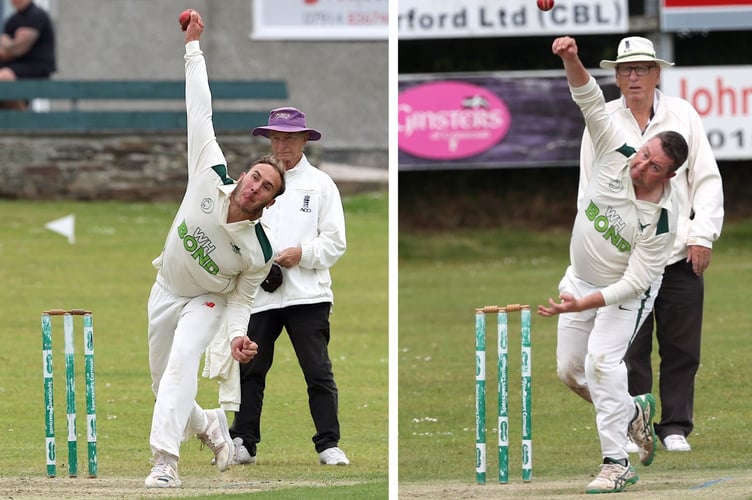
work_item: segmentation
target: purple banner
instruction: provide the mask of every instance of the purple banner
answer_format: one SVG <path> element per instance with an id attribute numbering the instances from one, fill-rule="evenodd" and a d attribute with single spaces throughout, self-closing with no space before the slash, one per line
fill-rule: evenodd
<path id="1" fill-rule="evenodd" d="M 573 103 L 563 71 L 474 74 L 402 75 L 399 82 L 398 145 L 399 170 L 479 169 L 577 165 L 584 123 L 579 108 Z M 616 98 L 619 94 L 611 71 L 594 73 L 608 100 Z"/>

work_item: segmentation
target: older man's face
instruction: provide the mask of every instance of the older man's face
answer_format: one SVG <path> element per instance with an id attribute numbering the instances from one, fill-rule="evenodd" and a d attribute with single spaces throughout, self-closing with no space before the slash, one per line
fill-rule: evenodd
<path id="1" fill-rule="evenodd" d="M 618 87 L 628 103 L 643 101 L 652 102 L 655 90 L 660 81 L 660 66 L 653 62 L 632 62 L 628 63 L 619 64 L 616 69 L 616 79 Z"/>
<path id="2" fill-rule="evenodd" d="M 307 132 L 285 132 L 271 131 L 269 135 L 271 142 L 271 146 L 272 152 L 277 159 L 283 163 L 286 169 L 291 169 L 299 162 L 303 154 L 303 149 L 307 141 Z"/>

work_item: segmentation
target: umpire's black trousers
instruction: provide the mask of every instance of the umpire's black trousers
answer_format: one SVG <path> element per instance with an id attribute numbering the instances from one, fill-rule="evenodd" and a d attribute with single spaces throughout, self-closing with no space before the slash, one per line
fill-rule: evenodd
<path id="1" fill-rule="evenodd" d="M 653 311 L 646 319 L 632 343 L 625 358 L 628 366 L 629 390 L 633 396 L 652 391 L 653 377 L 651 365 L 652 337 L 654 320 L 660 357 L 659 380 L 661 415 L 660 421 L 654 425 L 660 440 L 671 434 L 689 435 L 693 429 L 693 407 L 695 380 L 700 361 L 702 320 L 703 316 L 704 280 L 693 272 L 691 263 L 682 260 L 665 268 L 662 284 L 656 299 Z"/>
<path id="2" fill-rule="evenodd" d="M 338 415 L 338 391 L 335 383 L 328 351 L 330 332 L 329 318 L 331 302 L 292 306 L 252 314 L 249 324 L 248 335 L 258 346 L 258 355 L 249 363 L 240 365 L 241 391 L 241 404 L 230 430 L 231 437 L 241 437 L 252 456 L 256 456 L 256 446 L 261 440 L 260 424 L 266 377 L 273 363 L 275 342 L 284 328 L 289 336 L 307 385 L 310 412 L 315 426 L 316 432 L 312 439 L 317 453 L 337 445 L 340 438 Z"/>

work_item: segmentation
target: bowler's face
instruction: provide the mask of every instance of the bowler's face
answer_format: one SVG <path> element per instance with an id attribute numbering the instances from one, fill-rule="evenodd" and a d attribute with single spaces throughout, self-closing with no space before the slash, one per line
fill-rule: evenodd
<path id="1" fill-rule="evenodd" d="M 651 189 L 673 177 L 674 173 L 672 169 L 672 160 L 662 150 L 660 138 L 653 138 L 643 145 L 638 151 L 632 159 L 630 163 L 630 175 L 635 186 Z"/>
<path id="2" fill-rule="evenodd" d="M 250 215 L 258 213 L 264 208 L 272 205 L 281 185 L 281 181 L 279 173 L 275 167 L 266 163 L 260 163 L 252 167 L 248 172 L 244 172 L 238 179 L 238 184 L 233 192 L 232 197 L 233 201 L 241 208 L 243 212 Z"/>

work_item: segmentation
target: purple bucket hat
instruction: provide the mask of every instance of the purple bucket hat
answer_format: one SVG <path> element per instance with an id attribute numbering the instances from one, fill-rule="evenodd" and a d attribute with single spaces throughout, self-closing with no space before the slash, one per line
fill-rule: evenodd
<path id="1" fill-rule="evenodd" d="M 308 140 L 315 141 L 321 139 L 321 133 L 317 130 L 306 127 L 305 114 L 301 111 L 292 107 L 276 108 L 270 112 L 267 126 L 263 126 L 257 127 L 252 130 L 252 135 L 256 136 L 260 135 L 269 138 L 269 131 L 288 132 L 307 132 Z"/>

